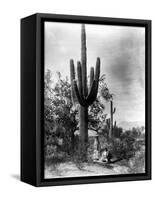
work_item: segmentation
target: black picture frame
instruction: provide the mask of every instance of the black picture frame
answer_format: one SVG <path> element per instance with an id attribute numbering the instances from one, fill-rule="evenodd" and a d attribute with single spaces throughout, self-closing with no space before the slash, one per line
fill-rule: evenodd
<path id="1" fill-rule="evenodd" d="M 110 18 L 102 17 L 80 16 L 68 15 L 46 14 L 38 13 L 21 19 L 21 173 L 21 181 L 28 183 L 35 186 L 51 186 L 58 185 L 81 184 L 96 183 L 126 181 L 147 180 L 151 180 L 151 20 L 128 19 Z M 44 161 L 43 140 L 43 122 L 44 104 L 43 106 L 44 98 L 44 33 L 44 21 L 80 23 L 113 25 L 126 26 L 145 27 L 145 84 L 146 114 L 145 118 L 146 136 L 146 173 L 141 174 L 119 175 L 96 176 L 88 177 L 47 179 L 44 179 L 43 172 L 44 167 L 43 163 Z"/>

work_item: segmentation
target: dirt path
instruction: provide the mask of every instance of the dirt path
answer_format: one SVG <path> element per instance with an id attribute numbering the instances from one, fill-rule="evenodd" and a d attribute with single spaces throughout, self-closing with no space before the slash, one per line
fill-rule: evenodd
<path id="1" fill-rule="evenodd" d="M 84 163 L 82 169 L 80 169 L 72 162 L 68 162 L 66 163 L 62 163 L 56 166 L 54 166 L 46 167 L 45 172 L 45 178 L 52 178 L 71 177 L 76 177 L 87 176 L 106 175 L 122 174 L 126 174 L 129 173 L 129 168 L 125 166 L 123 166 L 117 163 L 111 164 L 102 165 L 94 163 L 90 164 Z"/>

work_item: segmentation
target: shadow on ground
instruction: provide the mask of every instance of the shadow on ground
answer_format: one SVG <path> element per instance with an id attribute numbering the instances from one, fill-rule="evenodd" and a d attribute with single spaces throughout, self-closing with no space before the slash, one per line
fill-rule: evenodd
<path id="1" fill-rule="evenodd" d="M 20 175 L 18 174 L 12 174 L 11 176 L 12 178 L 17 180 L 20 181 Z"/>

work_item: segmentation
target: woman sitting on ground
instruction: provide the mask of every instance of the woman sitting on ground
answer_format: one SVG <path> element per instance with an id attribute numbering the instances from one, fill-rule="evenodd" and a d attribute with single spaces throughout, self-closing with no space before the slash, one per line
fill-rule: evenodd
<path id="1" fill-rule="evenodd" d="M 101 153 L 100 161 L 103 162 L 108 162 L 109 163 L 111 161 L 112 155 L 108 149 L 106 148 L 102 149 L 101 148 L 100 155 Z"/>

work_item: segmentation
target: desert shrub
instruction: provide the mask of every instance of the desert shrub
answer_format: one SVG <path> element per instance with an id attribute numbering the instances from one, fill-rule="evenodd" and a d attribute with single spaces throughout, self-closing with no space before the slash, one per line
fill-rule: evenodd
<path id="1" fill-rule="evenodd" d="M 65 152 L 59 151 L 56 145 L 47 145 L 45 148 L 44 153 L 45 151 L 45 163 L 48 165 L 54 163 L 52 164 L 56 163 L 59 163 L 64 161 L 66 156 Z"/>
<path id="2" fill-rule="evenodd" d="M 113 128 L 113 137 L 120 138 L 123 132 L 123 129 L 121 127 L 117 127 L 117 126 Z"/>
<path id="3" fill-rule="evenodd" d="M 54 171 L 60 164 L 61 163 L 64 161 L 63 157 L 55 156 L 52 157 L 48 158 L 50 157 L 46 157 L 45 164 L 45 166 L 48 166 L 46 167 L 51 166 Z"/>
<path id="4" fill-rule="evenodd" d="M 62 142 L 63 140 L 55 135 L 53 134 L 49 134 L 47 135 L 46 133 L 45 137 L 44 148 L 44 153 L 45 165 L 47 166 L 52 165 L 50 166 L 55 166 L 55 167 L 62 162 L 64 162 L 67 158 L 68 155 L 67 154 L 65 150 L 64 152 L 64 146 L 63 148 Z"/>
<path id="5" fill-rule="evenodd" d="M 111 140 L 111 154 L 113 155 L 118 159 L 128 159 L 132 157 L 133 155 L 134 157 L 135 151 L 134 144 L 135 140 L 131 137 L 127 137 L 122 139 L 114 138 Z"/>
<path id="6" fill-rule="evenodd" d="M 129 132 L 123 132 L 125 133 L 120 132 L 123 130 L 119 129 L 118 130 L 117 135 L 110 138 L 105 134 L 104 136 L 100 137 L 101 148 L 107 148 L 114 159 L 119 159 L 119 160 L 123 159 L 127 159 L 128 160 L 135 155 L 135 153 L 138 149 L 138 147 L 134 144 L 136 144 L 136 140 L 131 133 L 130 135 Z"/>
<path id="7" fill-rule="evenodd" d="M 45 160 L 45 167 L 49 167 L 49 165 L 52 170 L 57 170 L 59 165 L 60 165 L 60 163 L 64 162 L 64 160 L 65 156 L 63 152 L 59 152 L 58 154 L 56 147 L 55 147 L 51 145 L 47 145 L 45 148 L 45 158 L 44 156 Z"/>
<path id="8" fill-rule="evenodd" d="M 136 155 L 130 159 L 128 163 L 130 168 L 130 173 L 144 173 L 145 171 L 145 152 L 143 151 L 138 151 L 134 154 Z"/>

